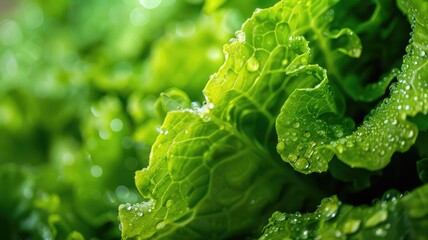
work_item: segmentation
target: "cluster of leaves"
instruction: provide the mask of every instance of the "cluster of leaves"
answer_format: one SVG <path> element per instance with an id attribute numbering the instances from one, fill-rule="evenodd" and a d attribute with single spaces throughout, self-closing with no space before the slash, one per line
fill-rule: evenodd
<path id="1" fill-rule="evenodd" d="M 165 106 L 169 106 L 158 137 L 151 148 L 149 166 L 136 173 L 136 186 L 146 200 L 136 204 L 123 204 L 119 208 L 123 239 L 217 239 L 260 236 L 262 230 L 260 239 L 371 239 L 387 237 L 391 239 L 425 239 L 428 235 L 428 187 L 426 183 L 426 147 L 428 98 L 428 2 L 423 0 L 392 1 L 376 0 L 366 2 L 331 0 L 282 0 L 269 9 L 256 9 L 231 41 L 224 46 L 225 62 L 210 78 L 203 91 L 205 100 L 202 106 L 191 106 L 182 95 L 171 95 L 158 101 Z M 207 1 L 205 8 L 212 12 L 226 1 Z M 381 199 L 371 205 L 353 206 L 356 202 L 370 203 L 374 196 Z M 385 193 L 388 188 L 410 191 L 404 196 L 394 191 Z M 287 213 L 275 212 L 262 231 L 266 216 L 277 210 Z M 320 204 L 314 213 L 302 214 L 298 212 L 314 211 L 314 206 Z"/>
<path id="2" fill-rule="evenodd" d="M 428 116 L 428 2 L 424 0 L 368 0 L 278 0 L 265 1 L 186 0 L 60 1 L 23 0 L 18 2 L 8 1 L 0 5 L 0 231 L 6 239 L 144 239 L 235 239 L 246 238 L 275 239 L 426 239 L 428 226 L 428 160 Z"/>
<path id="3" fill-rule="evenodd" d="M 201 14 L 203 5 L 200 1 L 185 0 L 143 1 L 132 0 L 116 1 L 55 1 L 23 0 L 19 1 L 3 1 L 0 6 L 0 232 L 4 239 L 115 239 L 120 238 L 119 221 L 117 217 L 117 206 L 122 203 L 135 203 L 143 201 L 134 186 L 134 171 L 147 166 L 150 148 L 159 132 L 163 117 L 170 106 L 157 101 L 159 94 L 164 91 L 163 99 L 168 99 L 172 96 L 187 96 L 182 100 L 190 102 L 188 96 L 200 101 L 200 93 L 209 75 L 217 69 L 224 60 L 221 50 L 223 43 L 227 41 L 251 11 L 232 8 L 217 11 L 209 16 Z M 254 1 L 247 8 L 255 8 Z"/>

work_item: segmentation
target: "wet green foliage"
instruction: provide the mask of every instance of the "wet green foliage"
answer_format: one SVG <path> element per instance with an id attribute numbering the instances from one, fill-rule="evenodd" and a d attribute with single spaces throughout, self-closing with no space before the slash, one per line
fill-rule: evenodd
<path id="1" fill-rule="evenodd" d="M 372 0 L 368 1 L 334 0 L 283 0 L 279 1 L 195 0 L 52 1 L 24 0 L 0 3 L 0 233 L 6 239 L 263 239 L 428 239 L 427 145 L 428 141 L 428 2 L 424 0 Z"/>

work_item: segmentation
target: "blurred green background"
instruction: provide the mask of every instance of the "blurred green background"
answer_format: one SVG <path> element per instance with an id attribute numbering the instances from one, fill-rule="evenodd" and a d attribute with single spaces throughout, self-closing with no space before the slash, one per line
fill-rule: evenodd
<path id="1" fill-rule="evenodd" d="M 117 214 L 118 205 L 122 203 L 134 203 L 142 200 L 134 185 L 134 172 L 147 165 L 151 145 L 160 131 L 160 126 L 166 111 L 171 109 L 171 103 L 178 102 L 185 105 L 197 104 L 204 100 L 202 90 L 210 75 L 215 73 L 224 60 L 222 45 L 227 42 L 256 7 L 266 7 L 277 1 L 250 0 L 246 2 L 213 0 L 118 0 L 114 1 L 86 0 L 1 0 L 0 5 L 0 231 L 2 239 L 120 239 L 120 229 Z"/>

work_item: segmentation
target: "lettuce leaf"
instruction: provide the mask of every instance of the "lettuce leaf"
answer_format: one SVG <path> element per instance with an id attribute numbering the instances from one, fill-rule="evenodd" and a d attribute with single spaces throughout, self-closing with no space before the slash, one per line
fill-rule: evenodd
<path id="1" fill-rule="evenodd" d="M 140 203 L 119 205 L 119 214 L 123 239 L 195 239 L 240 237 L 256 231 L 260 221 L 274 209 L 284 209 L 292 204 L 294 210 L 301 209 L 302 205 L 294 205 L 296 198 L 306 201 L 314 195 L 318 198 L 324 194 L 315 183 L 307 185 L 304 177 L 281 162 L 279 156 L 296 170 L 304 174 L 327 171 L 330 160 L 335 156 L 346 165 L 373 170 L 381 169 L 388 164 L 393 153 L 407 151 L 416 140 L 418 127 L 406 118 L 427 112 L 425 42 L 426 18 L 412 10 L 412 1 L 407 9 L 414 34 L 400 72 L 390 65 L 379 82 L 357 81 L 359 66 L 347 76 L 346 72 L 354 63 L 367 65 L 367 60 L 378 60 L 373 54 L 365 58 L 358 32 L 363 35 L 391 18 L 389 14 L 383 15 L 383 6 L 391 6 L 384 1 L 374 1 L 376 6 L 370 19 L 351 23 L 346 21 L 338 24 L 334 19 L 334 8 L 344 6 L 350 9 L 353 3 L 336 0 L 304 1 L 289 0 L 281 1 L 271 8 L 256 11 L 224 48 L 225 62 L 210 78 L 204 89 L 205 102 L 200 107 L 184 108 L 189 102 L 183 105 L 164 94 L 158 105 L 161 115 L 167 112 L 158 137 L 152 148 L 148 167 L 136 173 L 136 186 L 146 201 Z M 399 80 L 390 87 L 390 96 L 378 105 L 355 130 L 355 121 L 347 117 L 346 104 L 351 101 L 372 102 L 382 96 L 396 76 Z M 373 213 L 373 218 L 363 219 L 367 228 L 375 227 L 390 215 L 381 203 L 372 208 L 358 207 L 354 216 L 361 218 Z M 420 206 L 424 204 L 425 187 L 398 201 L 409 202 L 409 206 Z M 328 219 L 334 218 L 340 204 L 336 198 L 323 201 L 322 207 L 327 206 Z M 301 226 L 318 221 L 322 219 L 316 213 L 301 221 Z M 371 174 L 364 171 L 365 176 L 357 180 L 363 187 L 369 185 L 367 178 Z M 356 222 L 352 222 L 345 226 L 345 234 L 353 232 Z M 413 224 L 418 229 L 426 224 L 423 219 Z M 304 239 L 317 232 L 302 231 Z M 425 2 L 417 2 L 419 9 L 426 9 Z M 372 69 L 362 77 L 374 77 Z M 343 205 L 346 212 L 354 207 Z M 327 228 L 325 236 L 332 236 Z M 349 25 L 359 25 L 353 30 Z M 181 92 L 178 97 L 185 100 Z"/>
<path id="2" fill-rule="evenodd" d="M 428 184 L 426 184 L 421 187 L 404 196 L 394 191 L 386 192 L 383 199 L 370 206 L 360 206 L 356 207 L 348 204 L 341 203 L 336 196 L 324 199 L 318 208 L 315 212 L 302 214 L 298 213 L 291 214 L 275 212 L 264 229 L 260 240 L 295 239 L 426 239 L 428 226 L 428 210 L 423 207 L 427 205 Z"/>
<path id="3" fill-rule="evenodd" d="M 132 205 L 121 205 L 119 209 L 123 238 L 162 238 L 181 239 L 210 237 L 215 238 L 238 235 L 249 230 L 258 222 L 257 218 L 269 212 L 266 208 L 275 202 L 286 182 L 295 182 L 289 191 L 293 192 L 292 188 L 301 188 L 303 182 L 277 159 L 275 151 L 271 146 L 276 137 L 274 129 L 275 119 L 284 100 L 297 88 L 309 87 L 322 82 L 322 70 L 317 66 L 310 66 L 311 72 L 299 67 L 306 64 L 309 52 L 308 43 L 304 37 L 291 37 L 290 26 L 285 20 L 293 16 L 288 2 L 281 2 L 272 8 L 255 12 L 253 17 L 246 22 L 231 43 L 225 46 L 226 60 L 218 72 L 212 75 L 204 90 L 206 101 L 201 108 L 172 111 L 168 113 L 161 128 L 161 133 L 152 148 L 149 166 L 136 174 L 137 188 L 148 201 Z M 312 195 L 304 192 L 303 196 Z M 301 15 L 303 20 L 308 16 Z M 301 8 L 306 6 L 296 5 Z"/>
<path id="4" fill-rule="evenodd" d="M 407 53 L 404 58 L 401 70 L 397 77 L 398 81 L 390 88 L 390 96 L 384 100 L 366 117 L 364 121 L 356 130 L 352 130 L 352 126 L 347 119 L 340 119 L 340 115 L 331 92 L 325 84 L 321 84 L 311 89 L 300 89 L 294 92 L 286 101 L 277 120 L 277 128 L 279 139 L 277 148 L 283 159 L 291 164 L 298 171 L 305 173 L 327 171 L 328 163 L 332 158 L 334 154 L 342 161 L 352 167 L 358 167 L 373 170 L 381 169 L 389 163 L 392 155 L 396 152 L 405 152 L 415 143 L 418 132 L 417 126 L 406 119 L 419 113 L 423 114 L 425 119 L 428 111 L 428 67 L 426 53 L 427 25 L 426 18 L 416 12 L 410 11 L 409 16 L 413 29 L 411 43 L 406 49 Z M 419 9 L 426 9 L 426 3 L 420 3 Z"/>

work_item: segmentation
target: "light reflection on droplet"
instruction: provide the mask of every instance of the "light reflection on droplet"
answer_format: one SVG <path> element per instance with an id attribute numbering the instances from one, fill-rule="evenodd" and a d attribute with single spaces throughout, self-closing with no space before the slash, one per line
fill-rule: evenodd
<path id="1" fill-rule="evenodd" d="M 74 164 L 75 159 L 73 155 L 69 152 L 65 152 L 62 156 L 62 160 L 65 165 L 70 165 Z"/>
<path id="2" fill-rule="evenodd" d="M 97 178 L 102 176 L 103 172 L 102 168 L 100 166 L 96 165 L 95 165 L 91 167 L 90 171 L 92 176 Z"/>
<path id="3" fill-rule="evenodd" d="M 123 128 L 123 124 L 122 120 L 118 119 L 119 118 L 114 118 L 116 119 L 111 120 L 110 125 L 111 130 L 115 132 L 120 132 Z"/>
<path id="4" fill-rule="evenodd" d="M 129 190 L 126 186 L 122 185 L 118 185 L 120 186 L 116 187 L 115 191 L 116 195 L 120 198 L 127 198 L 129 195 Z"/>

